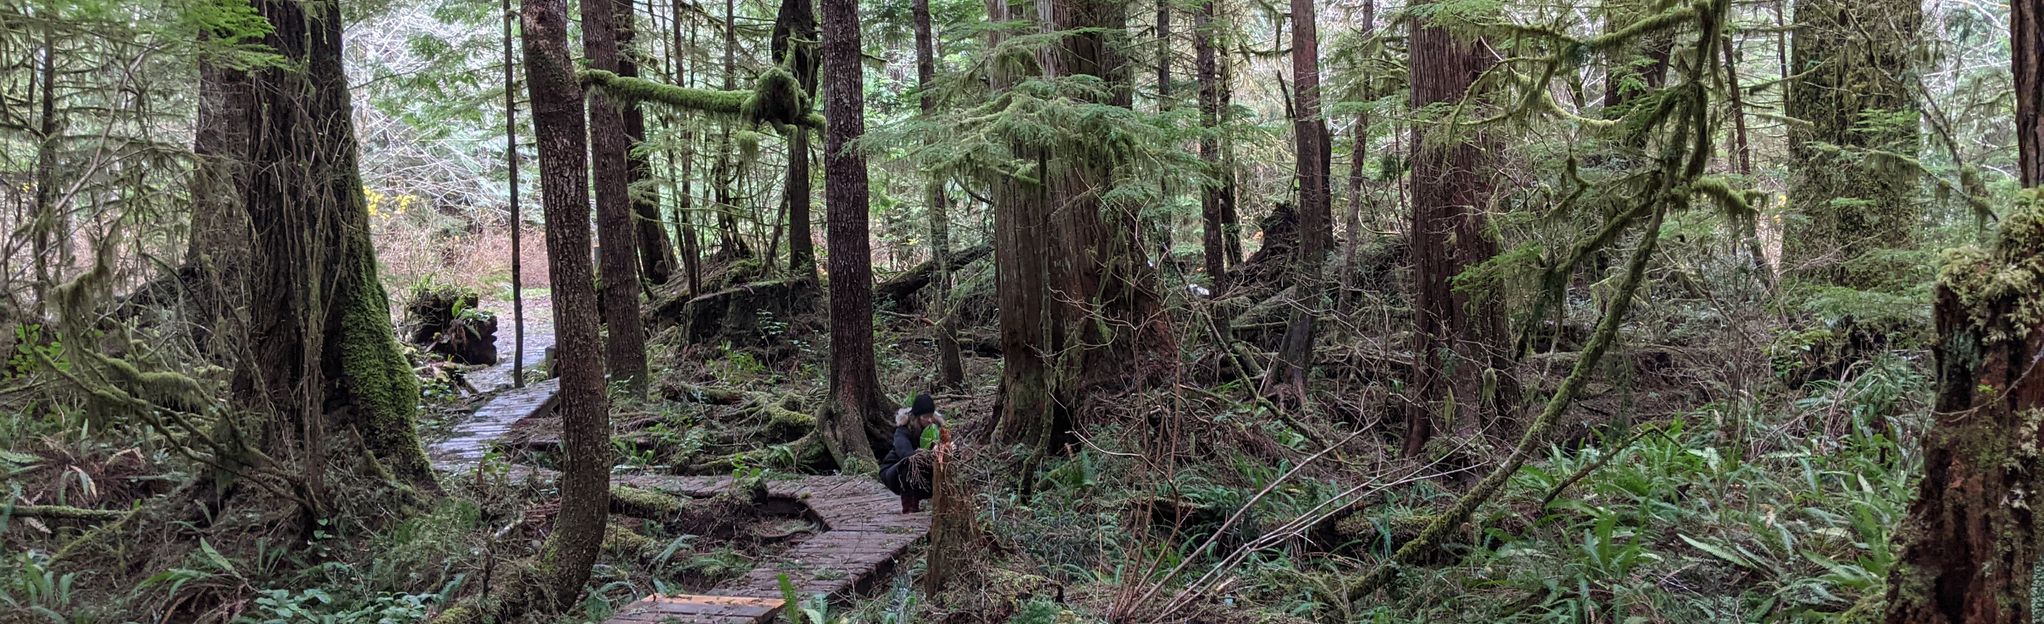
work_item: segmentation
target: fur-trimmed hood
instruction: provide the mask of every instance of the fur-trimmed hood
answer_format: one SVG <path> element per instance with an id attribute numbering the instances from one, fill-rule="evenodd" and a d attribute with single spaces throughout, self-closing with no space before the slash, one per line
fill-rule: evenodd
<path id="1" fill-rule="evenodd" d="M 895 412 L 895 426 L 906 426 L 910 421 L 913 416 L 913 411 L 911 407 L 902 407 Z M 931 415 L 938 425 L 943 426 L 946 422 L 942 414 L 941 410 L 934 410 Z"/>

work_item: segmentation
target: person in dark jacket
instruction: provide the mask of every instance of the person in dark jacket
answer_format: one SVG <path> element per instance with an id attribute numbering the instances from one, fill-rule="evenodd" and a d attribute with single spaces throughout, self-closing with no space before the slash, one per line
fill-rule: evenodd
<path id="1" fill-rule="evenodd" d="M 923 430 L 934 425 L 941 431 L 944 426 L 943 416 L 935 409 L 933 399 L 927 394 L 919 394 L 909 406 L 897 411 L 896 421 L 889 452 L 881 463 L 880 479 L 887 488 L 901 497 L 903 514 L 919 512 L 920 502 L 932 497 L 934 486 L 932 476 L 934 464 L 932 456 L 919 446 Z"/>

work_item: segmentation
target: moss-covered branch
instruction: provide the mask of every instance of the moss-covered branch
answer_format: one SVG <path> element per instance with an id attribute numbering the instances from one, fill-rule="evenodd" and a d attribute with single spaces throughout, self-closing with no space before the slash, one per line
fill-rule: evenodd
<path id="1" fill-rule="evenodd" d="M 581 77 L 588 86 L 600 89 L 608 96 L 632 102 L 650 102 L 698 112 L 742 117 L 754 123 L 791 124 L 821 130 L 826 126 L 822 115 L 810 112 L 806 96 L 790 74 L 778 69 L 764 72 L 752 90 L 723 90 L 680 87 L 642 78 L 626 77 L 602 70 L 584 70 Z"/>
<path id="2" fill-rule="evenodd" d="M 1647 262 L 1656 248 L 1663 210 L 1657 208 L 1653 212 L 1639 246 L 1629 259 L 1625 277 L 1589 343 L 1535 421 L 1526 429 L 1506 460 L 1447 510 L 1435 517 L 1420 534 L 1397 550 L 1389 561 L 1382 564 L 1362 581 L 1348 590 L 1348 599 L 1354 601 L 1373 593 L 1396 577 L 1400 566 L 1410 564 L 1435 549 L 1450 531 L 1464 523 L 1480 505 L 1496 494 L 1527 460 L 1536 444 L 1545 437 L 1585 384 L 1614 341 L 1643 278 Z"/>
<path id="3" fill-rule="evenodd" d="M 130 514 L 132 510 L 105 510 L 59 505 L 17 505 L 8 509 L 6 514 L 13 517 L 92 522 L 111 522 L 121 520 Z"/>

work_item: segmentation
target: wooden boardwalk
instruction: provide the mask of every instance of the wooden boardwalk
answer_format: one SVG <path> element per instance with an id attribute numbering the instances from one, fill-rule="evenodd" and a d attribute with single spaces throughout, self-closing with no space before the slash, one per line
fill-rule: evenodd
<path id="1" fill-rule="evenodd" d="M 826 528 L 822 533 L 799 542 L 773 559 L 760 562 L 750 573 L 717 586 L 702 595 L 652 595 L 619 609 L 605 624 L 720 624 L 770 622 L 780 617 L 785 607 L 780 578 L 785 575 L 799 598 L 822 594 L 836 600 L 868 590 L 883 579 L 909 549 L 926 537 L 931 523 L 928 513 L 900 514 L 898 498 L 870 476 L 810 476 L 766 481 L 767 497 L 801 504 L 808 514 Z M 557 404 L 558 381 L 552 380 L 504 393 L 478 410 L 471 420 L 456 427 L 449 439 L 435 444 L 428 450 L 437 467 L 449 471 L 460 470 L 480 460 L 491 445 L 521 419 L 550 412 Z M 736 481 L 730 477 L 696 477 L 644 474 L 613 476 L 613 484 L 696 498 L 708 498 L 731 489 Z M 555 476 L 554 471 L 518 466 L 514 478 Z"/>

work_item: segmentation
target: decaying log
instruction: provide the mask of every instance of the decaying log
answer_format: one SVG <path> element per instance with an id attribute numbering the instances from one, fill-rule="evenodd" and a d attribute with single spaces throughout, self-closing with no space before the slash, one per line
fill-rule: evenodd
<path id="1" fill-rule="evenodd" d="M 932 260 L 926 261 L 907 271 L 875 286 L 874 293 L 876 306 L 892 305 L 897 310 L 906 309 L 913 305 L 913 295 L 934 281 L 939 273 L 937 263 Z M 954 270 L 992 255 L 992 247 L 984 244 L 952 252 L 948 265 Z"/>

